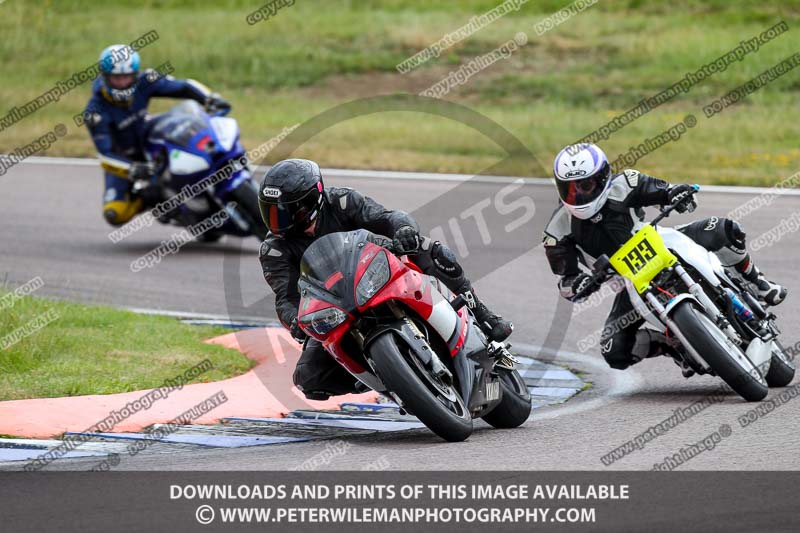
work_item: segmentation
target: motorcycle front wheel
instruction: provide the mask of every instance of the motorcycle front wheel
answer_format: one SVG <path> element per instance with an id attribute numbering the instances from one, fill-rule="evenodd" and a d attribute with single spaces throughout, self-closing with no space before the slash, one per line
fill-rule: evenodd
<path id="1" fill-rule="evenodd" d="M 686 300 L 677 304 L 672 314 L 673 320 L 683 334 L 719 377 L 746 401 L 760 401 L 768 395 L 767 381 L 757 368 L 746 356 L 719 328 L 711 319 L 690 301 Z"/>
<path id="2" fill-rule="evenodd" d="M 240 185 L 230 192 L 230 199 L 238 203 L 237 208 L 242 215 L 251 227 L 251 233 L 261 241 L 266 239 L 268 231 L 262 220 L 258 204 L 258 193 L 254 182 L 248 179 L 241 183 Z"/>
<path id="3" fill-rule="evenodd" d="M 400 338 L 389 331 L 380 335 L 369 344 L 368 352 L 375 371 L 385 386 L 401 400 L 404 406 L 437 435 L 450 442 L 465 441 L 473 432 L 473 424 L 471 415 L 457 391 L 453 387 L 432 376 Z"/>

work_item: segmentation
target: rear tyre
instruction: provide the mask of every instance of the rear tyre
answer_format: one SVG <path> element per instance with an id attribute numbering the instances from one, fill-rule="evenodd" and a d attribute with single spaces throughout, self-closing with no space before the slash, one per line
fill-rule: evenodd
<path id="1" fill-rule="evenodd" d="M 502 391 L 502 400 L 494 409 L 482 417 L 484 421 L 496 428 L 502 429 L 518 427 L 528 420 L 532 408 L 530 394 L 526 384 L 517 371 L 510 371 L 503 369 L 497 369 Z"/>
<path id="2" fill-rule="evenodd" d="M 795 374 L 795 365 L 785 356 L 785 351 L 778 341 L 772 341 L 772 354 L 769 371 L 765 377 L 769 387 L 784 387 L 790 384 L 794 378 Z"/>
<path id="3" fill-rule="evenodd" d="M 428 383 L 430 380 L 417 375 L 422 370 L 413 368 L 405 359 L 398 342 L 403 343 L 393 333 L 387 332 L 374 339 L 369 345 L 368 352 L 375 371 L 387 388 L 399 397 L 407 408 L 432 431 L 447 441 L 456 442 L 465 440 L 472 434 L 473 424 L 471 416 L 457 392 L 451 387 L 451 401 L 441 397 L 442 393 Z"/>
<path id="4" fill-rule="evenodd" d="M 761 401 L 768 393 L 767 382 L 756 367 L 734 343 L 701 311 L 692 302 L 687 300 L 678 304 L 673 311 L 672 317 L 677 326 L 698 352 L 718 375 L 722 379 L 738 394 L 747 401 Z"/>
<path id="5" fill-rule="evenodd" d="M 230 199 L 238 203 L 237 209 L 250 226 L 252 234 L 261 241 L 265 240 L 268 234 L 268 231 L 262 220 L 258 204 L 258 194 L 254 182 L 248 178 L 230 193 Z"/>

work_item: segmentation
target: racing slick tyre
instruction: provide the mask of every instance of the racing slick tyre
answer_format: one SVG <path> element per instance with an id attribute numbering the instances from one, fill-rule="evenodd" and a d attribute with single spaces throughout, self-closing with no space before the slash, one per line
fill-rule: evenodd
<path id="1" fill-rule="evenodd" d="M 515 428 L 526 422 L 530 415 L 532 407 L 530 393 L 523 379 L 516 370 L 511 371 L 503 369 L 497 369 L 502 392 L 502 401 L 493 409 L 481 418 L 495 428 Z"/>
<path id="2" fill-rule="evenodd" d="M 390 332 L 386 332 L 374 339 L 368 346 L 369 357 L 377 374 L 386 387 L 402 401 L 404 406 L 437 435 L 450 442 L 464 441 L 471 435 L 473 428 L 472 416 L 453 386 L 445 383 L 431 375 L 413 353 L 400 339 Z"/>
<path id="3" fill-rule="evenodd" d="M 268 230 L 263 222 L 258 205 L 258 194 L 254 183 L 250 179 L 246 180 L 230 193 L 230 199 L 238 203 L 237 208 L 239 212 L 251 227 L 252 234 L 261 241 L 265 240 L 268 234 Z"/>
<path id="4" fill-rule="evenodd" d="M 791 383 L 795 375 L 795 368 L 791 360 L 786 357 L 785 351 L 779 342 L 776 340 L 772 342 L 772 353 L 769 370 L 766 376 L 766 380 L 769 387 L 785 387 Z"/>
<path id="5" fill-rule="evenodd" d="M 691 301 L 687 300 L 677 304 L 672 313 L 672 319 L 683 334 L 719 377 L 746 401 L 759 401 L 768 395 L 768 386 L 766 380 L 755 365 L 750 361 L 737 345 L 730 340 L 705 313 L 700 310 Z"/>

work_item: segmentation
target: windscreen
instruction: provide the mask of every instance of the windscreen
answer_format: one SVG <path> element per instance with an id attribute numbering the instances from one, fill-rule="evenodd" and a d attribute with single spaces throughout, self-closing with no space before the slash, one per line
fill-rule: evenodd
<path id="1" fill-rule="evenodd" d="M 301 276 L 312 282 L 317 286 L 339 297 L 344 297 L 346 285 L 352 285 L 352 278 L 355 274 L 354 270 L 362 249 L 370 234 L 366 229 L 348 232 L 332 233 L 319 238 L 311 244 L 304 254 L 301 263 Z"/>
<path id="2" fill-rule="evenodd" d="M 187 146 L 192 138 L 199 132 L 209 128 L 205 115 L 201 106 L 194 101 L 187 101 L 175 106 L 166 113 L 156 117 L 157 124 L 151 129 L 151 136 L 165 139 L 174 144 L 181 146 Z"/>

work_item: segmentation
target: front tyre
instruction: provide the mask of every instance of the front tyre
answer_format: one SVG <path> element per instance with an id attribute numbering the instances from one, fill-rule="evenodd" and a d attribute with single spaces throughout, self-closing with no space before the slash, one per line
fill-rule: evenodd
<path id="1" fill-rule="evenodd" d="M 389 331 L 377 337 L 369 344 L 368 353 L 376 373 L 387 388 L 399 397 L 407 408 L 432 431 L 447 441 L 456 442 L 465 440 L 471 435 L 473 428 L 471 415 L 458 394 L 451 385 L 448 390 L 432 384 L 433 377 L 419 375 L 427 370 L 420 364 L 408 363 L 402 352 L 408 352 L 402 341 Z M 410 359 L 415 357 L 413 353 L 409 353 Z"/>
<path id="2" fill-rule="evenodd" d="M 771 342 L 772 352 L 769 371 L 765 377 L 769 387 L 784 387 L 790 384 L 794 378 L 795 374 L 795 367 L 791 360 L 786 357 L 785 351 L 778 341 L 776 340 Z"/>
<path id="3" fill-rule="evenodd" d="M 733 342 L 729 339 L 705 313 L 698 309 L 692 301 L 687 300 L 678 304 L 671 315 L 675 323 L 686 338 L 717 374 L 724 381 L 738 394 L 747 401 L 761 401 L 768 393 L 768 384 L 757 368 Z"/>
<path id="4" fill-rule="evenodd" d="M 484 421 L 496 428 L 516 428 L 528 420 L 532 409 L 530 393 L 523 379 L 516 370 L 511 371 L 503 369 L 496 369 L 499 377 L 502 391 L 502 401 L 487 414 L 482 417 Z"/>

